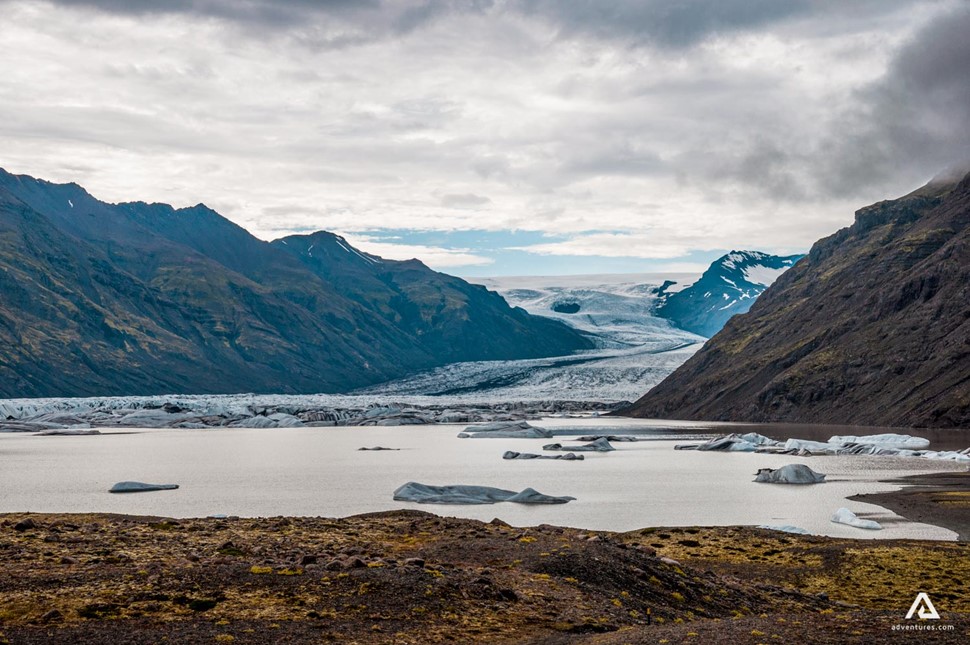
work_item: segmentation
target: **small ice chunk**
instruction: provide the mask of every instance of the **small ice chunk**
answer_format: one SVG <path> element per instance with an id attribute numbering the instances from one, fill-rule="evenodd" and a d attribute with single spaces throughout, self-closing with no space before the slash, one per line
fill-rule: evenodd
<path id="1" fill-rule="evenodd" d="M 879 530 L 883 527 L 878 523 L 871 520 L 860 519 L 848 508 L 842 507 L 837 510 L 831 519 L 832 522 L 844 524 L 858 528 L 873 530 Z"/>
<path id="2" fill-rule="evenodd" d="M 809 535 L 810 533 L 803 528 L 791 525 L 759 525 L 757 528 L 777 531 L 794 534 Z"/>
<path id="3" fill-rule="evenodd" d="M 180 488 L 177 484 L 154 484 L 132 481 L 125 481 L 114 484 L 108 492 L 115 493 L 150 492 L 164 490 L 172 490 Z"/>

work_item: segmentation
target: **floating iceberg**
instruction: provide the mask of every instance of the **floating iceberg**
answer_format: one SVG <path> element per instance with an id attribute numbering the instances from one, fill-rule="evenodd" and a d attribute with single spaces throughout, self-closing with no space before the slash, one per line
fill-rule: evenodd
<path id="1" fill-rule="evenodd" d="M 614 451 L 615 449 L 604 436 L 590 443 L 576 446 L 564 446 L 560 443 L 547 444 L 543 446 L 543 450 L 557 451 L 596 452 L 605 452 Z"/>
<path id="2" fill-rule="evenodd" d="M 860 519 L 848 508 L 842 507 L 837 510 L 831 519 L 832 522 L 844 524 L 858 528 L 872 530 L 879 530 L 883 527 L 878 523 L 871 520 Z"/>
<path id="3" fill-rule="evenodd" d="M 531 453 L 522 453 L 514 451 L 506 451 L 503 455 L 503 459 L 508 460 L 552 459 L 553 460 L 584 460 L 584 455 L 577 455 L 571 452 L 561 455 L 543 455 Z"/>
<path id="4" fill-rule="evenodd" d="M 716 451 L 753 452 L 762 447 L 768 446 L 773 447 L 782 445 L 781 443 L 763 435 L 756 433 L 736 434 L 736 433 L 712 439 L 702 444 L 677 445 L 674 449 L 683 450 Z"/>
<path id="5" fill-rule="evenodd" d="M 756 433 L 730 434 L 712 439 L 704 443 L 675 445 L 674 449 L 681 450 L 757 452 L 806 456 L 817 455 L 865 455 L 911 457 L 962 462 L 970 462 L 970 448 L 959 451 L 933 451 L 923 450 L 931 444 L 926 438 L 896 434 L 882 434 L 862 436 L 833 436 L 826 442 L 792 438 L 784 442 L 776 441 Z"/>
<path id="6" fill-rule="evenodd" d="M 458 485 L 436 486 L 422 484 L 415 482 L 408 482 L 393 492 L 393 500 L 421 503 L 446 504 L 491 504 L 499 502 L 511 502 L 529 504 L 564 504 L 577 498 L 566 496 L 556 497 L 542 494 L 531 488 L 527 488 L 519 492 L 490 487 L 469 485 Z"/>
<path id="7" fill-rule="evenodd" d="M 795 484 L 812 484 L 824 482 L 825 478 L 824 474 L 817 473 L 807 466 L 800 464 L 789 464 L 777 469 L 763 468 L 759 470 L 754 481 L 762 483 Z"/>
<path id="8" fill-rule="evenodd" d="M 878 445 L 890 448 L 912 449 L 910 450 L 926 448 L 930 445 L 930 441 L 922 437 L 888 433 L 884 434 L 857 436 L 832 436 L 827 443 L 832 444 L 855 444 Z"/>
<path id="9" fill-rule="evenodd" d="M 122 493 L 145 492 L 179 489 L 178 484 L 153 484 L 131 481 L 124 481 L 116 484 L 108 491 L 112 493 Z"/>
<path id="10" fill-rule="evenodd" d="M 458 434 L 458 438 L 549 438 L 553 436 L 551 432 L 545 429 L 533 426 L 525 421 L 502 421 L 467 427 L 464 432 Z"/>

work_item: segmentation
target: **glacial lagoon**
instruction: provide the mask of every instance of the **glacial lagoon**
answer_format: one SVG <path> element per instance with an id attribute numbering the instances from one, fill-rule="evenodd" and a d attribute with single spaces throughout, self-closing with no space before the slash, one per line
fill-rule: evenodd
<path id="1" fill-rule="evenodd" d="M 869 456 L 794 457 L 785 455 L 675 451 L 674 445 L 725 431 L 724 426 L 597 418 L 577 419 L 546 418 L 532 423 L 555 432 L 557 441 L 567 443 L 579 435 L 627 433 L 653 437 L 652 441 L 614 443 L 615 452 L 586 454 L 583 461 L 535 460 L 502 460 L 504 451 L 537 452 L 551 439 L 458 439 L 466 424 L 389 427 L 157 429 L 102 429 L 102 435 L 44 437 L 18 433 L 0 434 L 0 512 L 104 512 L 173 517 L 228 516 L 342 516 L 404 508 L 488 521 L 496 517 L 519 527 L 545 523 L 599 530 L 626 530 L 654 526 L 794 524 L 816 534 L 867 539 L 912 538 L 952 540 L 956 534 L 946 529 L 907 521 L 880 507 L 844 499 L 850 495 L 894 490 L 896 486 L 879 480 L 923 473 L 966 469 L 966 465 L 912 458 Z M 577 497 L 569 504 L 533 506 L 505 503 L 481 506 L 431 506 L 392 501 L 393 490 L 410 481 L 432 484 L 472 484 L 518 490 L 530 487 L 549 495 Z M 790 486 L 753 483 L 758 468 L 776 468 L 788 463 L 803 463 L 828 476 L 824 485 Z M 842 505 L 883 525 L 883 531 L 865 531 L 829 522 L 831 514 Z M 113 483 L 127 480 L 180 484 L 179 490 L 121 495 L 107 493 Z M 358 451 L 375 445 L 400 449 L 393 451 Z M 819 435 L 835 433 L 831 427 L 818 429 Z M 763 427 L 744 426 L 748 429 L 772 434 Z M 809 428 L 801 427 L 797 436 L 807 436 Z"/>

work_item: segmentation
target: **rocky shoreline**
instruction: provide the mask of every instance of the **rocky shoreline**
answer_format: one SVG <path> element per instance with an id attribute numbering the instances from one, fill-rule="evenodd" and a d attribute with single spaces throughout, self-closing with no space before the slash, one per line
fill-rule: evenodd
<path id="1" fill-rule="evenodd" d="M 896 643 L 892 625 L 901 622 L 917 591 L 929 592 L 950 631 L 921 634 L 931 643 L 964 642 L 970 632 L 970 560 L 967 542 L 864 541 L 793 535 L 746 527 L 650 528 L 621 534 L 542 525 L 529 528 L 444 517 L 418 511 L 395 511 L 344 518 L 173 519 L 109 515 L 0 515 L 0 643 L 18 643 L 269 642 L 431 643 L 435 642 L 636 643 L 670 642 L 739 643 L 777 642 Z"/>
<path id="2" fill-rule="evenodd" d="M 881 493 L 854 495 L 848 499 L 879 505 L 911 521 L 934 525 L 949 529 L 957 533 L 961 541 L 970 541 L 970 471 L 925 474 L 904 477 L 886 482 L 905 485 L 901 490 Z"/>

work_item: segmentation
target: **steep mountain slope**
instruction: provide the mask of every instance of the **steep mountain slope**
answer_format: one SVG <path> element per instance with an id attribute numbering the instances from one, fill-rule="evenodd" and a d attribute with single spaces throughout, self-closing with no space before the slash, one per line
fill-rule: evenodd
<path id="1" fill-rule="evenodd" d="M 577 333 L 561 323 L 527 313 L 524 309 L 510 306 L 500 295 L 483 287 L 449 275 L 432 271 L 418 260 L 397 261 L 383 259 L 357 250 L 338 235 L 323 231 L 308 235 L 291 236 L 272 242 L 273 246 L 290 254 L 342 295 L 421 341 L 422 346 L 436 356 L 454 355 L 457 348 L 461 348 L 463 360 L 527 359 L 561 355 L 564 347 L 576 349 L 592 347 L 591 341 L 577 338 Z"/>
<path id="2" fill-rule="evenodd" d="M 671 321 L 681 328 L 703 336 L 710 337 L 717 333 L 732 316 L 747 312 L 757 298 L 774 280 L 798 261 L 803 255 L 776 256 L 754 251 L 733 251 L 714 262 L 698 281 L 689 287 L 680 291 L 663 294 L 657 307 L 657 315 Z"/>
<path id="3" fill-rule="evenodd" d="M 378 281 L 355 291 L 353 277 L 341 278 L 342 267 L 332 267 L 330 279 L 279 246 L 261 241 L 204 206 L 176 210 L 166 205 L 135 203 L 112 205 L 97 201 L 76 184 L 59 185 L 0 171 L 0 396 L 60 396 L 186 392 L 325 392 L 344 391 L 454 361 L 564 354 L 591 346 L 586 338 L 566 326 L 512 309 L 499 296 L 430 270 L 419 262 L 403 263 L 407 289 Z M 451 298 L 450 316 L 465 320 L 475 344 L 449 343 L 424 329 L 375 312 L 370 300 L 386 298 L 420 319 L 432 319 L 447 307 L 424 292 L 446 282 L 454 292 L 466 289 L 467 299 Z"/>
<path id="4" fill-rule="evenodd" d="M 936 181 L 898 200 L 881 202 L 857 211 L 854 225 L 816 243 L 808 255 L 767 289 L 747 314 L 735 317 L 685 364 L 626 411 L 634 416 L 721 420 L 803 422 L 901 426 L 970 427 L 970 177 L 955 182 Z"/>

